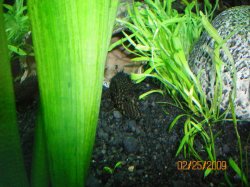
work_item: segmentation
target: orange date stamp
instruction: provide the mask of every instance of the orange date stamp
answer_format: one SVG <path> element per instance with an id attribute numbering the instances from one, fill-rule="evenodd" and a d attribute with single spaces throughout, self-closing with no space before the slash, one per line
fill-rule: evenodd
<path id="1" fill-rule="evenodd" d="M 179 170 L 204 170 L 208 169 L 215 170 L 220 171 L 218 170 L 225 171 L 227 168 L 227 162 L 225 161 L 188 161 L 182 160 L 184 161 L 178 161 L 176 162 L 178 171 Z"/>

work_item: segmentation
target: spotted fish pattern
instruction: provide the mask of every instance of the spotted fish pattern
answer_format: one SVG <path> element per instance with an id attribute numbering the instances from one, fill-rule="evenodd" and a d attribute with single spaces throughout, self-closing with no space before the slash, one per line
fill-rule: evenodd
<path id="1" fill-rule="evenodd" d="M 135 92 L 135 87 L 137 86 L 133 83 L 128 75 L 122 72 L 118 72 L 111 80 L 110 85 L 110 92 L 111 98 L 115 105 L 115 106 L 121 113 L 129 118 L 133 119 L 137 119 L 141 116 L 138 105 L 139 105 L 138 100 L 138 96 Z"/>

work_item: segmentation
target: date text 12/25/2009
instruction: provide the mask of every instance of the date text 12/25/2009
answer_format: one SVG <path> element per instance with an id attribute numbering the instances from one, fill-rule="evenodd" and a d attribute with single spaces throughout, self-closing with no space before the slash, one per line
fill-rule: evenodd
<path id="1" fill-rule="evenodd" d="M 182 160 L 184 161 L 178 161 L 176 162 L 178 171 L 179 170 L 204 170 L 208 169 L 215 170 L 223 170 L 223 171 L 227 169 L 227 162 L 225 161 L 188 161 Z"/>

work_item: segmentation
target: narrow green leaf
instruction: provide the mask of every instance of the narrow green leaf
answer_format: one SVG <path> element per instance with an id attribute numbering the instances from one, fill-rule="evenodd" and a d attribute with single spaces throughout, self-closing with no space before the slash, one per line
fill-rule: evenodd
<path id="1" fill-rule="evenodd" d="M 139 96 L 139 99 L 143 99 L 149 95 L 153 93 L 159 93 L 163 95 L 163 91 L 158 89 L 159 90 L 151 90 L 144 93 Z"/>
<path id="2" fill-rule="evenodd" d="M 224 177 L 226 181 L 229 186 L 229 187 L 233 187 L 233 185 L 230 180 L 227 174 L 227 172 L 224 172 Z"/>
<path id="3" fill-rule="evenodd" d="M 202 18 L 202 22 L 206 30 L 211 37 L 219 44 L 223 44 L 224 42 L 223 40 L 219 35 L 217 31 L 211 24 L 208 20 L 206 16 L 201 12 L 200 13 Z"/>
<path id="4" fill-rule="evenodd" d="M 18 47 L 12 45 L 8 45 L 8 49 L 13 52 L 21 56 L 24 56 L 28 54 L 25 52 L 25 51 Z"/>
<path id="5" fill-rule="evenodd" d="M 188 141 L 189 137 L 188 136 L 190 135 L 187 134 L 185 135 L 184 136 L 182 139 L 180 144 L 178 148 L 175 156 L 177 157 L 180 153 L 183 148 L 184 148 L 184 146 Z"/>
<path id="6" fill-rule="evenodd" d="M 150 58 L 148 57 L 135 57 L 137 58 L 133 58 L 132 61 L 136 62 L 145 61 L 150 61 Z"/>
<path id="7" fill-rule="evenodd" d="M 9 11 L 13 11 L 13 6 L 7 4 L 3 4 L 3 7 L 7 9 Z"/>
<path id="8" fill-rule="evenodd" d="M 214 157 L 212 152 L 210 148 L 208 147 L 206 147 L 206 150 L 208 154 L 210 160 L 213 161 L 214 161 Z"/>
<path id="9" fill-rule="evenodd" d="M 231 158 L 229 158 L 229 164 L 237 174 L 242 180 L 247 187 L 248 185 L 249 184 L 247 179 L 245 175 L 238 166 L 236 162 Z"/>
<path id="10" fill-rule="evenodd" d="M 211 175 L 212 170 L 210 169 L 206 169 L 204 173 L 204 178 L 208 176 L 210 173 Z"/>
<path id="11" fill-rule="evenodd" d="M 170 132 L 179 119 L 183 117 L 183 116 L 187 116 L 184 114 L 180 114 L 182 115 L 179 115 L 176 117 L 175 118 L 171 123 L 169 126 L 169 132 Z"/>

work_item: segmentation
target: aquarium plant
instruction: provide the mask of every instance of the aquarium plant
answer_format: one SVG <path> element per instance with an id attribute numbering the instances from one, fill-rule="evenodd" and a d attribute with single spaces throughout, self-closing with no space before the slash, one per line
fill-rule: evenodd
<path id="1" fill-rule="evenodd" d="M 20 139 L 18 133 L 14 95 L 10 64 L 9 61 L 10 59 L 7 47 L 7 39 L 5 31 L 3 26 L 4 24 L 2 5 L 3 1 L 0 0 L 0 60 L 0 120 L 0 171 L 1 175 L 0 180 L 0 186 L 21 186 L 25 187 L 28 186 L 28 181 L 26 176 L 20 144 Z"/>
<path id="2" fill-rule="evenodd" d="M 110 40 L 118 3 L 118 0 L 110 0 L 106 1 L 90 0 L 86 1 L 80 0 L 70 2 L 65 0 L 46 0 L 42 1 L 34 0 L 30 0 L 28 3 L 29 16 L 31 20 L 37 70 L 40 94 L 40 107 L 38 117 L 35 137 L 34 160 L 32 180 L 32 186 L 84 186 L 94 141 L 102 88 L 102 82 L 104 70 L 104 65 Z M 0 107 L 1 111 L 1 134 L 0 138 L 1 152 L 1 158 L 0 169 L 1 173 L 0 186 L 29 186 L 27 180 L 22 160 L 16 121 L 12 83 L 7 47 L 7 42 L 3 28 L 2 9 L 0 15 L 1 41 L 0 45 L 1 53 L 0 71 L 3 72 L 0 76 L 1 86 L 1 103 Z"/>
<path id="3" fill-rule="evenodd" d="M 11 56 L 16 55 L 22 56 L 27 55 L 27 51 L 25 49 L 25 36 L 31 31 L 30 22 L 27 13 L 27 6 L 24 5 L 24 1 L 22 0 L 16 0 L 13 6 L 8 4 L 4 4 L 3 6 L 5 11 L 4 14 L 5 30 L 7 34 L 8 47 L 11 53 Z"/>
<path id="4" fill-rule="evenodd" d="M 19 65 L 21 70 L 21 74 L 15 75 L 15 81 L 20 80 L 21 84 L 28 76 L 35 75 L 34 64 L 35 63 L 31 35 L 31 27 L 29 18 L 27 10 L 26 1 L 22 0 L 15 0 L 14 5 L 7 4 L 3 4 L 4 10 L 5 32 L 6 30 L 7 35 L 8 47 L 11 58 L 11 62 L 15 61 L 15 60 L 19 61 Z"/>
<path id="5" fill-rule="evenodd" d="M 44 140 L 47 151 L 47 157 L 51 182 L 53 186 L 83 186 L 87 171 L 94 141 L 100 101 L 104 68 L 104 64 L 112 31 L 112 27 L 114 22 L 118 1 L 86 1 L 80 0 L 72 2 L 65 1 L 51 0 L 40 1 L 36 0 L 31 0 L 28 4 L 32 27 L 34 45 L 41 100 L 41 111 L 44 128 Z"/>
<path id="6" fill-rule="evenodd" d="M 130 18 L 131 22 L 120 21 L 127 26 L 132 33 L 131 35 L 124 34 L 126 38 L 135 49 L 136 50 L 130 51 L 137 56 L 132 61 L 144 61 L 149 62 L 143 74 L 132 74 L 131 77 L 138 82 L 142 81 L 147 77 L 157 78 L 164 86 L 166 90 L 173 98 L 175 102 L 174 104 L 186 112 L 181 115 L 177 116 L 170 126 L 170 130 L 180 118 L 187 117 L 184 126 L 185 135 L 177 152 L 177 156 L 184 149 L 188 143 L 189 153 L 192 153 L 197 159 L 202 159 L 193 147 L 193 140 L 197 133 L 201 135 L 204 139 L 208 152 L 212 159 L 214 159 L 213 146 L 206 143 L 210 142 L 210 136 L 203 128 L 203 124 L 213 121 L 220 120 L 217 115 L 218 111 L 213 114 L 209 112 L 210 110 L 198 79 L 192 72 L 188 64 L 188 60 L 189 54 L 194 44 L 198 39 L 204 27 L 203 26 L 202 18 L 199 13 L 193 13 L 192 10 L 196 5 L 194 2 L 187 5 L 187 6 L 183 14 L 171 8 L 171 1 L 166 1 L 162 2 L 157 0 L 145 0 L 146 7 L 142 9 L 140 3 L 135 4 L 129 11 Z M 197 118 L 202 116 L 206 119 L 202 121 L 198 121 Z M 203 17 L 204 21 L 207 17 Z"/>
<path id="7" fill-rule="evenodd" d="M 176 157 L 183 151 L 185 158 L 191 156 L 200 161 L 208 159 L 212 161 L 216 160 L 215 144 L 214 142 L 219 133 L 214 134 L 213 130 L 213 126 L 224 120 L 228 111 L 232 109 L 229 108 L 221 114 L 219 104 L 222 98 L 222 91 L 221 68 L 222 62 L 219 56 L 219 51 L 222 47 L 232 62 L 233 61 L 224 41 L 210 23 L 218 4 L 217 0 L 214 7 L 207 1 L 205 1 L 204 14 L 201 10 L 200 4 L 196 1 L 189 2 L 184 0 L 186 7 L 183 13 L 173 9 L 171 0 L 164 1 L 156 0 L 145 0 L 144 6 L 139 2 L 135 3 L 133 7 L 129 8 L 129 21 L 118 20 L 127 27 L 131 34 L 124 32 L 125 38 L 114 44 L 111 48 L 127 40 L 130 44 L 125 48 L 136 56 L 132 61 L 139 62 L 144 61 L 148 63 L 143 74 L 132 74 L 131 77 L 138 83 L 149 77 L 159 80 L 164 88 L 163 90 L 173 98 L 174 103 L 167 103 L 176 106 L 184 112 L 177 116 L 168 127 L 171 131 L 180 119 L 184 120 L 183 127 L 184 135 L 176 153 Z M 204 29 L 215 41 L 216 48 L 213 52 L 216 75 L 216 86 L 215 86 L 213 102 L 209 103 L 199 80 L 199 75 L 196 76 L 191 70 L 188 61 L 190 52 Z M 200 139 L 203 143 L 203 150 L 195 148 L 195 140 Z M 157 92 L 161 94 L 161 90 L 153 90 L 149 93 Z M 206 170 L 205 175 L 206 177 L 212 170 Z M 235 91 L 231 94 L 233 101 Z M 206 156 L 200 154 L 206 152 Z"/>
<path id="8" fill-rule="evenodd" d="M 116 162 L 116 163 L 113 167 L 105 166 L 103 169 L 103 171 L 111 175 L 113 175 L 116 170 L 121 167 L 123 163 L 120 161 Z"/>
<path id="9" fill-rule="evenodd" d="M 226 41 L 222 39 L 210 23 L 213 17 L 214 12 L 218 5 L 218 0 L 213 8 L 209 1 L 204 1 L 204 13 L 200 11 L 201 6 L 196 0 L 191 3 L 187 1 L 181 1 L 187 5 L 183 13 L 178 12 L 172 8 L 172 1 L 145 0 L 145 4 L 137 3 L 129 10 L 129 17 L 130 21 L 119 20 L 122 24 L 126 25 L 131 34 L 124 32 L 125 38 L 114 44 L 111 48 L 128 40 L 130 44 L 126 49 L 137 56 L 133 60 L 136 62 L 144 61 L 148 63 L 143 74 L 132 74 L 131 77 L 138 82 L 142 81 L 147 77 L 155 78 L 161 82 L 163 86 L 163 90 L 173 97 L 174 103 L 166 103 L 175 106 L 181 109 L 183 113 L 177 116 L 169 126 L 170 132 L 180 119 L 184 119 L 184 134 L 177 151 L 176 156 L 183 152 L 185 158 L 194 158 L 201 161 L 206 160 L 216 161 L 215 140 L 219 135 L 220 132 L 214 132 L 213 126 L 227 120 L 232 121 L 235 129 L 239 150 L 239 158 L 240 167 L 238 167 L 235 161 L 230 158 L 229 165 L 239 176 L 242 180 L 242 184 L 248 186 L 248 182 L 242 166 L 242 153 L 241 142 L 237 127 L 237 122 L 234 105 L 236 82 L 234 80 L 232 91 L 229 99 L 230 104 L 227 110 L 222 113 L 219 106 L 222 98 L 222 91 L 221 68 L 223 63 L 219 56 L 220 49 L 222 48 L 232 65 L 233 72 L 235 72 L 235 68 L 232 56 L 225 45 Z M 209 103 L 199 81 L 199 76 L 194 75 L 190 69 L 188 59 L 193 46 L 200 36 L 202 31 L 206 31 L 215 41 L 215 50 L 211 51 L 215 65 L 216 77 L 216 85 L 214 89 L 214 95 L 213 102 Z M 151 93 L 163 93 L 162 90 L 152 90 L 141 95 L 140 99 Z M 195 147 L 197 139 L 203 140 L 203 145 L 199 148 Z M 226 113 L 231 110 L 232 119 L 226 119 Z M 211 170 L 207 169 L 203 175 L 206 176 L 210 174 Z M 229 185 L 230 183 L 229 178 L 225 177 Z M 233 81 L 235 78 L 236 73 L 233 73 Z M 205 150 L 207 155 L 202 154 Z M 227 176 L 227 171 L 224 175 Z"/>

